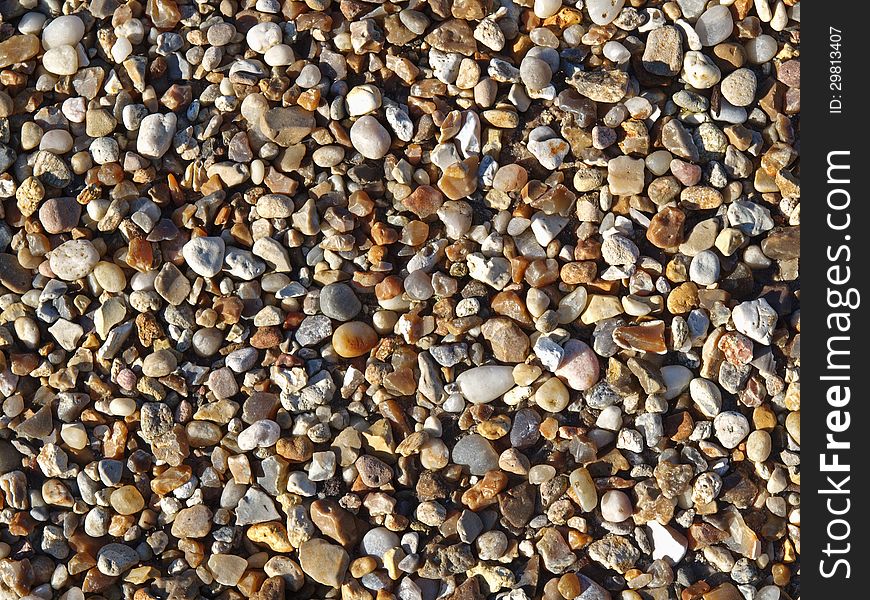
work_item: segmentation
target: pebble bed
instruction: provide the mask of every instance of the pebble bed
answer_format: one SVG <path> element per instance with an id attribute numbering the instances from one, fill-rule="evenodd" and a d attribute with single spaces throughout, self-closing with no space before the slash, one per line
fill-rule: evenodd
<path id="1" fill-rule="evenodd" d="M 787 600 L 800 597 L 800 185 L 799 181 L 800 5 L 796 0 L 397 0 L 393 3 L 357 0 L 0 0 L 0 600 L 189 600 L 208 599 L 477 600 Z"/>

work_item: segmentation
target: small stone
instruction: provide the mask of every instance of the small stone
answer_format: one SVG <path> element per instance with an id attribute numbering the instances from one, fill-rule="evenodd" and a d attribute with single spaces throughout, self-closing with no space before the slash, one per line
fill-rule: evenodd
<path id="1" fill-rule="evenodd" d="M 79 220 L 81 213 L 81 205 L 72 198 L 53 198 L 47 200 L 41 204 L 39 211 L 39 219 L 48 234 L 57 234 L 70 231 L 78 225 Z"/>
<path id="2" fill-rule="evenodd" d="M 50 73 L 63 76 L 68 75 L 73 75 L 77 72 L 79 65 L 79 59 L 77 51 L 73 46 L 67 45 L 62 45 L 50 49 L 46 51 L 42 58 L 42 66 Z"/>
<path id="3" fill-rule="evenodd" d="M 733 21 L 731 13 L 727 6 L 719 5 L 714 5 L 706 10 L 698 19 L 694 27 L 696 34 L 697 32 L 699 42 L 704 46 L 714 46 L 726 40 L 731 34 L 733 30 Z"/>
<path id="4" fill-rule="evenodd" d="M 773 334 L 778 318 L 777 313 L 763 297 L 756 300 L 743 302 L 735 307 L 732 312 L 732 318 L 736 329 L 753 340 L 765 345 L 770 345 L 773 339 Z"/>
<path id="5" fill-rule="evenodd" d="M 531 90 L 540 90 L 549 85 L 552 78 L 552 71 L 546 62 L 537 58 L 527 56 L 522 61 L 520 65 L 520 76 L 523 83 Z"/>
<path id="6" fill-rule="evenodd" d="M 605 567 L 623 573 L 632 568 L 640 557 L 640 551 L 630 542 L 628 538 L 610 533 L 603 538 L 592 543 L 587 549 L 590 558 Z"/>
<path id="7" fill-rule="evenodd" d="M 501 396 L 515 386 L 512 367 L 504 366 L 487 365 L 470 369 L 459 374 L 456 381 L 465 399 L 474 404 L 486 404 Z"/>
<path id="8" fill-rule="evenodd" d="M 259 124 L 266 137 L 282 147 L 291 147 L 305 139 L 314 129 L 316 124 L 313 113 L 298 106 L 276 107 L 263 112 Z"/>
<path id="9" fill-rule="evenodd" d="M 283 36 L 281 29 L 276 23 L 268 22 L 264 22 L 255 25 L 249 29 L 246 35 L 247 46 L 256 53 L 263 54 L 273 47 L 281 43 Z"/>
<path id="10" fill-rule="evenodd" d="M 717 438 L 725 448 L 732 449 L 736 447 L 750 432 L 750 427 L 747 419 L 740 413 L 733 411 L 726 411 L 718 414 L 714 420 L 714 427 Z"/>
<path id="11" fill-rule="evenodd" d="M 213 277 L 219 273 L 224 263 L 225 244 L 222 238 L 216 237 L 194 237 L 182 247 L 182 253 L 188 266 L 197 274 L 204 277 Z"/>
<path id="12" fill-rule="evenodd" d="M 248 451 L 258 448 L 266 448 L 274 446 L 280 436 L 280 426 L 274 421 L 268 419 L 264 419 L 254 423 L 239 433 L 237 440 L 237 444 L 242 451 Z"/>
<path id="13" fill-rule="evenodd" d="M 109 576 L 119 576 L 140 562 L 139 554 L 132 548 L 126 545 L 117 543 L 111 543 L 101 547 L 97 554 L 97 567 L 102 574 Z"/>
<path id="14" fill-rule="evenodd" d="M 685 213 L 677 208 L 668 206 L 663 209 L 653 216 L 647 229 L 646 238 L 654 245 L 659 248 L 671 248 L 679 246 L 682 242 L 684 238 Z"/>
<path id="15" fill-rule="evenodd" d="M 451 457 L 455 464 L 467 466 L 472 475 L 482 476 L 491 470 L 497 468 L 499 455 L 493 448 L 490 442 L 478 434 L 471 434 L 460 439 L 453 447 Z"/>
<path id="16" fill-rule="evenodd" d="M 608 173 L 607 178 L 611 194 L 622 196 L 628 196 L 642 193 L 644 186 L 644 176 L 645 164 L 642 159 L 633 159 L 627 156 L 621 156 L 611 159 L 608 163 Z"/>
<path id="17" fill-rule="evenodd" d="M 709 380 L 700 378 L 695 378 L 690 382 L 689 391 L 692 399 L 705 416 L 712 418 L 720 413 L 722 406 L 722 401 L 721 392 L 715 383 Z"/>
<path id="18" fill-rule="evenodd" d="M 509 363 L 522 363 L 528 355 L 530 345 L 528 336 L 522 330 L 513 320 L 506 318 L 495 318 L 487 321 L 481 328 L 481 332 L 486 340 L 490 342 L 494 356 L 498 361 Z"/>
<path id="19" fill-rule="evenodd" d="M 617 16 L 623 8 L 625 4 L 625 0 L 587 0 L 585 4 L 591 20 L 598 25 L 606 25 L 612 22 Z"/>
<path id="20" fill-rule="evenodd" d="M 643 55 L 642 62 L 645 69 L 652 74 L 667 77 L 673 77 L 679 73 L 683 64 L 682 43 L 680 33 L 675 27 L 665 26 L 653 30 L 649 33 Z"/>
<path id="21" fill-rule="evenodd" d="M 350 560 L 346 551 L 339 546 L 331 544 L 321 539 L 314 538 L 304 542 L 299 548 L 299 562 L 304 573 L 320 584 L 336 588 L 340 586 L 345 576 Z"/>
<path id="22" fill-rule="evenodd" d="M 366 115 L 357 120 L 351 127 L 350 133 L 351 141 L 355 149 L 361 153 L 364 157 L 375 160 L 382 158 L 388 153 L 391 143 L 391 139 L 389 134 L 385 128 L 373 117 Z"/>
<path id="23" fill-rule="evenodd" d="M 159 350 L 146 356 L 142 364 L 142 371 L 145 376 L 158 378 L 168 375 L 174 371 L 177 367 L 177 360 L 174 354 L 169 350 Z"/>
<path id="24" fill-rule="evenodd" d="M 350 287 L 342 283 L 334 283 L 324 286 L 321 290 L 319 299 L 321 312 L 325 315 L 333 319 L 344 322 L 352 319 L 360 312 L 362 305 Z"/>
<path id="25" fill-rule="evenodd" d="M 709 89 L 721 81 L 721 72 L 712 59 L 700 52 L 696 51 L 687 51 L 684 56 L 681 76 L 688 84 L 697 89 Z"/>
<path id="26" fill-rule="evenodd" d="M 208 567 L 214 577 L 216 582 L 228 586 L 234 586 L 239 583 L 248 566 L 248 561 L 238 556 L 222 554 L 212 554 L 208 560 Z"/>
<path id="27" fill-rule="evenodd" d="M 716 254 L 709 250 L 705 250 L 693 256 L 689 269 L 689 274 L 690 280 L 700 285 L 708 286 L 717 282 L 720 274 L 720 265 L 719 260 Z"/>
<path id="28" fill-rule="evenodd" d="M 749 106 L 754 101 L 757 83 L 757 80 L 754 72 L 746 68 L 742 68 L 736 70 L 724 78 L 720 84 L 720 89 L 723 96 L 732 104 L 739 107 Z"/>
<path id="29" fill-rule="evenodd" d="M 212 512 L 205 506 L 200 504 L 189 508 L 184 508 L 177 513 L 173 522 L 171 530 L 172 535 L 178 538 L 202 538 L 208 535 L 212 526 Z"/>
<path id="30" fill-rule="evenodd" d="M 0 68 L 5 68 L 18 63 L 22 63 L 29 60 L 38 54 L 41 51 L 39 38 L 31 34 L 16 35 L 9 38 L 0 43 Z"/>
<path id="31" fill-rule="evenodd" d="M 145 502 L 141 494 L 135 486 L 127 485 L 119 488 L 113 491 L 110 497 L 110 503 L 112 507 L 118 514 L 125 515 L 133 515 L 138 513 L 144 508 Z"/>
<path id="32" fill-rule="evenodd" d="M 353 321 L 341 325 L 334 331 L 332 341 L 333 347 L 338 355 L 344 358 L 353 358 L 367 354 L 373 348 L 377 345 L 379 339 L 377 333 L 366 323 L 359 321 Z"/>
<path id="33" fill-rule="evenodd" d="M 60 278 L 66 281 L 75 281 L 89 275 L 99 260 L 99 255 L 93 244 L 89 240 L 79 239 L 65 242 L 51 252 L 49 262 L 52 272 Z"/>
<path id="34" fill-rule="evenodd" d="M 596 102 L 615 103 L 623 99 L 628 89 L 629 81 L 627 73 L 617 70 L 599 71 L 576 71 L 568 81 L 581 95 Z"/>
<path id="35" fill-rule="evenodd" d="M 557 376 L 563 379 L 571 389 L 582 391 L 589 389 L 599 380 L 599 366 L 598 359 L 593 350 L 582 341 L 571 339 L 566 342 L 563 347 L 564 353 L 562 360 L 555 372 Z"/>
<path id="36" fill-rule="evenodd" d="M 570 396 L 568 390 L 562 382 L 557 377 L 553 377 L 539 387 L 534 396 L 535 404 L 545 411 L 553 413 L 558 413 L 564 410 L 568 405 L 570 401 Z"/>
<path id="37" fill-rule="evenodd" d="M 615 523 L 621 523 L 630 517 L 633 511 L 631 502 L 629 498 L 625 493 L 618 490 L 609 490 L 601 497 L 601 512 L 605 520 Z"/>
<path id="38" fill-rule="evenodd" d="M 651 541 L 653 548 L 652 556 L 654 560 L 665 559 L 670 565 L 675 565 L 679 563 L 685 555 L 688 547 L 688 541 L 686 537 L 678 532 L 672 527 L 660 524 L 657 520 L 650 520 L 645 524 L 651 533 Z"/>
<path id="39" fill-rule="evenodd" d="M 174 113 L 158 114 L 149 114 L 141 121 L 137 137 L 137 147 L 139 154 L 147 158 L 160 159 L 171 147 L 173 136 L 175 135 L 177 118 Z"/>

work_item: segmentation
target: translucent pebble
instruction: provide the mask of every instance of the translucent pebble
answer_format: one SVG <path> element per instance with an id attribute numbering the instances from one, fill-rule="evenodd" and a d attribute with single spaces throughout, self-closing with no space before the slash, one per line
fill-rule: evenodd
<path id="1" fill-rule="evenodd" d="M 761 64 L 769 61 L 776 55 L 778 48 L 777 41 L 771 35 L 763 34 L 755 38 L 748 40 L 744 45 L 748 61 L 752 64 Z"/>

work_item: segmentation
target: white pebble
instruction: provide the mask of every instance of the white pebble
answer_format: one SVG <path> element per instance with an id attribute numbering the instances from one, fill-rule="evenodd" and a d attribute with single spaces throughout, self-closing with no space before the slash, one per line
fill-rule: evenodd
<path id="1" fill-rule="evenodd" d="M 83 38 L 85 30 L 85 26 L 82 20 L 78 16 L 72 15 L 64 15 L 53 19 L 45 28 L 42 32 L 42 43 L 44 48 L 48 50 L 62 46 L 72 46 L 78 43 Z"/>

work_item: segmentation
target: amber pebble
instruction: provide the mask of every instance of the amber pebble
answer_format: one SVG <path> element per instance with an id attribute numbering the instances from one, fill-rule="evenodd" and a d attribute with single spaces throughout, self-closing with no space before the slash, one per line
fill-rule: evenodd
<path id="1" fill-rule="evenodd" d="M 0 43 L 0 68 L 4 68 L 14 64 L 24 62 L 36 56 L 41 51 L 40 41 L 37 36 L 29 34 L 23 35 L 16 35 Z"/>
<path id="2" fill-rule="evenodd" d="M 353 577 L 360 578 L 374 571 L 378 567 L 377 560 L 371 556 L 365 556 L 355 559 L 350 566 L 350 572 Z"/>
<path id="3" fill-rule="evenodd" d="M 181 14 L 174 0 L 148 0 L 145 8 L 145 12 L 155 26 L 160 29 L 172 29 L 181 19 Z"/>
<path id="4" fill-rule="evenodd" d="M 648 227 L 646 237 L 652 244 L 659 248 L 670 248 L 678 246 L 684 240 L 684 233 L 685 215 L 683 211 L 673 207 L 665 207 L 664 209 L 653 216 Z"/>
<path id="5" fill-rule="evenodd" d="M 424 219 L 434 214 L 440 208 L 444 201 L 443 194 L 435 187 L 428 185 L 421 185 L 414 190 L 411 194 L 402 201 L 406 208 L 418 216 L 419 218 Z"/>
<path id="6" fill-rule="evenodd" d="M 66 565 L 69 573 L 74 576 L 96 566 L 96 560 L 88 554 L 83 552 L 78 552 L 70 558 Z"/>
<path id="7" fill-rule="evenodd" d="M 284 525 L 278 522 L 272 521 L 273 522 L 258 523 L 251 526 L 248 530 L 246 536 L 253 542 L 266 545 L 274 551 L 281 553 L 293 552 L 294 548 L 289 540 L 287 531 Z"/>
<path id="8" fill-rule="evenodd" d="M 145 272 L 150 271 L 154 260 L 152 244 L 143 238 L 134 238 L 130 240 L 126 260 L 127 264 L 138 271 Z"/>
<path id="9" fill-rule="evenodd" d="M 474 193 L 477 188 L 478 181 L 477 179 L 479 160 L 476 156 L 472 156 L 459 163 L 455 163 L 445 169 L 444 173 L 438 182 L 438 186 L 445 195 L 452 200 L 459 200 L 467 197 Z"/>
<path id="10" fill-rule="evenodd" d="M 311 457 L 313 453 L 313 445 L 309 438 L 302 436 L 293 436 L 286 438 L 282 438 L 277 441 L 275 448 L 276 452 L 282 457 L 292 462 L 299 463 L 308 461 Z"/>
<path id="11" fill-rule="evenodd" d="M 90 594 L 99 592 L 107 588 L 114 583 L 117 578 L 103 574 L 95 567 L 88 570 L 81 587 L 83 592 Z"/>
<path id="12" fill-rule="evenodd" d="M 497 500 L 497 495 L 507 486 L 508 480 L 506 472 L 498 470 L 490 470 L 485 474 L 483 478 L 467 490 L 462 494 L 461 501 L 472 510 L 477 510 L 495 503 Z"/>
<path id="13" fill-rule="evenodd" d="M 567 600 L 572 600 L 578 596 L 579 596 L 582 590 L 579 578 L 575 573 L 567 573 L 558 579 L 558 590 L 562 597 Z"/>
<path id="14" fill-rule="evenodd" d="M 538 259 L 531 262 L 525 270 L 524 275 L 525 281 L 533 287 L 538 288 L 544 287 L 553 283 L 559 280 L 559 266 L 557 261 L 553 259 Z"/>
<path id="15" fill-rule="evenodd" d="M 665 327 L 665 323 L 659 320 L 654 322 L 646 323 L 634 326 L 629 326 L 617 327 L 613 333 L 613 339 L 619 346 L 629 349 L 660 354 L 667 352 L 667 348 L 664 337 Z"/>
<path id="16" fill-rule="evenodd" d="M 338 355 L 345 358 L 352 358 L 364 355 L 377 345 L 378 341 L 378 335 L 368 324 L 358 321 L 353 321 L 340 325 L 334 332 L 332 340 L 333 347 Z"/>
<path id="17" fill-rule="evenodd" d="M 785 586 L 789 584 L 791 577 L 791 570 L 787 565 L 780 563 L 775 563 L 771 569 L 772 576 L 775 584 L 779 586 Z"/>
<path id="18" fill-rule="evenodd" d="M 356 543 L 359 538 L 355 520 L 352 514 L 340 506 L 335 500 L 330 499 L 314 500 L 311 505 L 310 510 L 311 519 L 321 532 L 326 536 L 347 547 Z"/>
<path id="19" fill-rule="evenodd" d="M 310 111 L 314 111 L 319 105 L 321 96 L 320 90 L 316 89 L 311 89 L 302 93 L 297 100 L 298 105 Z"/>
<path id="20" fill-rule="evenodd" d="M 120 183 L 124 180 L 124 171 L 120 164 L 116 163 L 107 163 L 99 167 L 97 174 L 97 179 L 104 185 L 116 185 Z"/>
<path id="21" fill-rule="evenodd" d="M 529 326 L 533 325 L 533 320 L 526 307 L 525 303 L 519 295 L 515 291 L 508 290 L 496 294 L 491 301 L 490 306 L 496 313 L 510 318 L 523 325 Z"/>
<path id="22" fill-rule="evenodd" d="M 734 585 L 730 583 L 723 583 L 714 589 L 702 595 L 703 600 L 743 600 L 744 597 Z"/>
<path id="23" fill-rule="evenodd" d="M 492 188 L 504 192 L 512 192 L 521 190 L 528 181 L 528 173 L 524 167 L 516 164 L 510 164 L 499 168 L 493 180 Z"/>
<path id="24" fill-rule="evenodd" d="M 189 465 L 180 465 L 176 467 L 170 467 L 151 481 L 150 485 L 153 492 L 162 496 L 167 494 L 188 482 L 192 475 L 192 467 Z"/>
<path id="25" fill-rule="evenodd" d="M 429 232 L 429 226 L 425 223 L 421 221 L 411 221 L 403 227 L 400 237 L 401 243 L 412 246 L 418 246 L 426 242 Z"/>
<path id="26" fill-rule="evenodd" d="M 399 239 L 399 233 L 394 229 L 383 223 L 379 222 L 372 225 L 371 232 L 372 240 L 379 245 L 388 245 L 396 243 Z"/>

